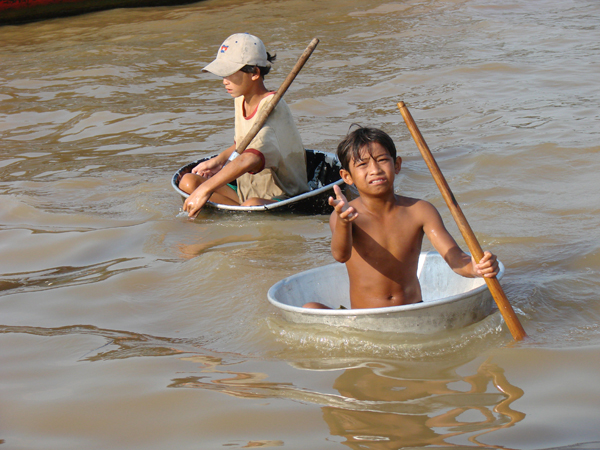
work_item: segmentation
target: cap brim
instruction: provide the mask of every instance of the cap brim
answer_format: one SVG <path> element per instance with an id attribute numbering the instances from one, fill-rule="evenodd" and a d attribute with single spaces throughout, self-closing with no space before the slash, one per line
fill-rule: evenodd
<path id="1" fill-rule="evenodd" d="M 203 68 L 202 71 L 206 71 L 214 74 L 220 77 L 226 77 L 231 75 L 235 73 L 245 66 L 245 64 L 234 63 L 217 59 Z"/>

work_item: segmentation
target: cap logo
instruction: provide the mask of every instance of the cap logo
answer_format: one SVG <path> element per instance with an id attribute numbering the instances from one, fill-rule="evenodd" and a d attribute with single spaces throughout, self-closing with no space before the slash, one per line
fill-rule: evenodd
<path id="1" fill-rule="evenodd" d="M 220 53 L 224 53 L 228 50 L 229 46 L 225 45 L 222 45 L 220 51 Z"/>

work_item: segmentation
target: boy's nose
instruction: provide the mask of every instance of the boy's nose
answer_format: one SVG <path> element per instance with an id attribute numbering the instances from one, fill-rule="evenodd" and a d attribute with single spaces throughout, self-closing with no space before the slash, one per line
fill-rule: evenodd
<path id="1" fill-rule="evenodd" d="M 373 173 L 377 173 L 381 172 L 381 168 L 379 164 L 377 162 L 373 161 L 370 165 L 370 171 Z"/>

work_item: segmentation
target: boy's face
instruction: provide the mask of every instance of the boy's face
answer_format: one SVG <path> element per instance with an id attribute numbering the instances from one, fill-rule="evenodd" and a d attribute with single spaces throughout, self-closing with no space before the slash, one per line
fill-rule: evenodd
<path id="1" fill-rule="evenodd" d="M 401 158 L 397 157 L 395 161 L 385 148 L 377 142 L 371 143 L 370 151 L 364 146 L 360 152 L 360 157 L 358 160 L 354 159 L 350 162 L 349 168 L 349 172 L 342 169 L 342 177 L 347 184 L 354 184 L 360 192 L 369 193 L 375 195 L 392 191 L 395 175 L 399 173 L 401 168 Z"/>
<path id="2" fill-rule="evenodd" d="M 223 83 L 225 88 L 230 95 L 235 98 L 246 94 L 250 89 L 255 79 L 259 78 L 255 73 L 251 73 L 243 72 L 241 70 L 229 76 L 223 78 Z"/>

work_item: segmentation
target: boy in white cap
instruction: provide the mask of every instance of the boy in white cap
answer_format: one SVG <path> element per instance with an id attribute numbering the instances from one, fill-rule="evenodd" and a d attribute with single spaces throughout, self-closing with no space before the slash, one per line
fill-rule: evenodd
<path id="1" fill-rule="evenodd" d="M 240 156 L 228 163 L 229 156 L 235 151 L 236 142 L 240 142 L 251 128 L 259 112 L 273 97 L 274 92 L 267 90 L 264 84 L 264 76 L 268 73 L 275 58 L 268 53 L 260 39 L 246 32 L 229 36 L 219 48 L 216 59 L 203 69 L 223 78 L 224 87 L 234 99 L 235 109 L 235 143 L 217 156 L 199 164 L 190 173 L 183 176 L 179 184 L 180 189 L 191 194 L 184 203 L 183 209 L 188 212 L 190 217 L 195 217 L 208 200 L 224 204 L 250 206 L 267 204 L 308 191 L 305 150 L 287 104 L 281 99 L 260 131 Z M 237 191 L 227 184 L 237 180 Z"/>

